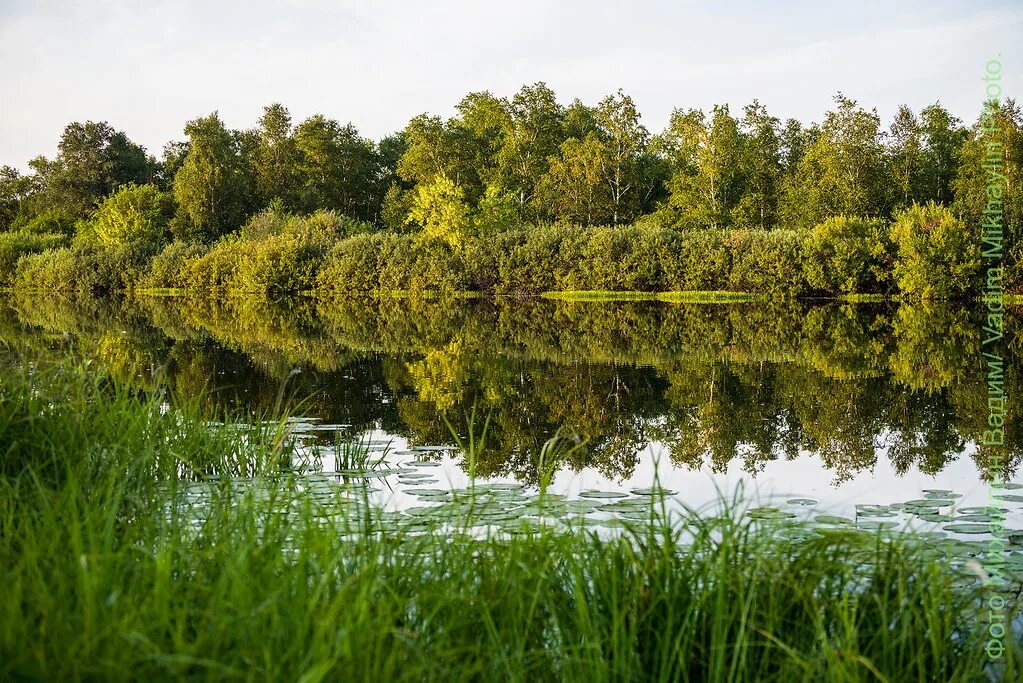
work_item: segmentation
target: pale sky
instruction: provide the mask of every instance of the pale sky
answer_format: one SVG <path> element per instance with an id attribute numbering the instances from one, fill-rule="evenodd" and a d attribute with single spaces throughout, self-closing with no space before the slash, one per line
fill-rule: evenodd
<path id="1" fill-rule="evenodd" d="M 1019 97 L 1023 60 L 1023 0 L 872 2 L 583 2 L 579 0 L 405 1 L 381 3 L 317 0 L 226 2 L 38 1 L 0 0 L 0 162 L 20 167 L 37 154 L 53 155 L 62 129 L 69 121 L 106 120 L 159 157 L 164 142 L 182 138 L 185 121 L 218 110 L 231 128 L 252 128 L 266 105 L 277 100 L 289 108 L 296 122 L 316 112 L 353 124 L 374 140 L 403 127 L 410 117 L 425 111 L 448 116 L 464 94 L 478 89 L 509 97 L 523 84 L 545 80 L 565 105 L 577 96 L 591 105 L 620 87 L 633 97 L 650 131 L 660 132 L 673 109 L 729 103 L 736 112 L 757 97 L 776 116 L 819 121 L 837 90 L 880 112 L 886 125 L 900 102 L 917 109 L 937 101 L 970 122 L 979 110 L 985 61 L 1001 57 L 1006 95 Z"/>

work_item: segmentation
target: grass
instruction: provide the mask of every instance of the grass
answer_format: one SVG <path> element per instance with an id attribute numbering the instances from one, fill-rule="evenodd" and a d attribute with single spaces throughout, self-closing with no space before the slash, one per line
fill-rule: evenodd
<path id="1" fill-rule="evenodd" d="M 1019 680 L 1020 646 L 1010 646 L 997 670 L 985 670 L 982 614 L 974 594 L 956 589 L 944 563 L 921 556 L 913 544 L 842 531 L 800 542 L 737 514 L 639 525 L 617 538 L 544 530 L 512 537 L 395 533 L 375 529 L 370 515 L 355 535 L 339 498 L 330 515 L 298 487 L 302 479 L 289 468 L 292 444 L 279 434 L 280 419 L 213 429 L 192 402 L 161 411 L 162 398 L 126 391 L 83 364 L 51 370 L 29 363 L 0 376 L 0 618 L 0 680 L 443 680 L 928 681 Z"/>

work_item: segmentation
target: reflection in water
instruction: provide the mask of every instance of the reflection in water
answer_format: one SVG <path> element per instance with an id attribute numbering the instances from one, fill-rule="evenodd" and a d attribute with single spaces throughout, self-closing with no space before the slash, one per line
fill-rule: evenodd
<path id="1" fill-rule="evenodd" d="M 204 395 L 207 404 L 262 414 L 272 409 L 282 390 L 301 403 L 301 413 L 360 432 L 376 428 L 419 446 L 452 442 L 444 417 L 461 426 L 474 405 L 490 416 L 486 447 L 475 465 L 479 477 L 508 475 L 536 484 L 541 447 L 556 431 L 587 436 L 586 448 L 573 450 L 564 460 L 568 469 L 591 467 L 613 481 L 632 475 L 647 443 L 660 443 L 675 466 L 723 471 L 735 462 L 754 475 L 770 462 L 812 452 L 839 482 L 882 463 L 898 474 L 912 467 L 935 474 L 959 458 L 974 458 L 979 478 L 985 478 L 985 454 L 972 447 L 986 427 L 987 400 L 980 346 L 980 321 L 974 310 L 945 307 L 786 302 L 715 305 L 678 305 L 655 302 L 577 303 L 540 300 L 466 300 L 368 299 L 339 303 L 305 299 L 276 303 L 241 298 L 223 302 L 170 298 L 126 300 L 15 299 L 0 307 L 0 341 L 15 351 L 75 349 L 106 367 L 116 378 L 148 391 L 163 383 L 182 396 Z M 1015 317 L 1006 321 L 1011 352 L 1006 360 L 1007 395 L 1020 395 Z M 1020 459 L 1018 420 L 1009 413 L 1005 448 L 1014 470 Z"/>

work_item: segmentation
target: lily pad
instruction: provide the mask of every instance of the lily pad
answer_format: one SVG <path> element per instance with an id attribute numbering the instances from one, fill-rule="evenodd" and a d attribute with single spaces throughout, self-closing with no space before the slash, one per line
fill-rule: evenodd
<path id="1" fill-rule="evenodd" d="M 594 490 L 583 490 L 578 494 L 580 498 L 601 499 L 611 499 L 626 498 L 627 494 L 619 492 Z"/>
<path id="2" fill-rule="evenodd" d="M 806 498 L 795 498 L 785 501 L 791 505 L 797 505 L 804 506 L 815 505 L 819 502 L 817 500 Z"/>
<path id="3" fill-rule="evenodd" d="M 991 526 L 987 524 L 963 523 L 954 523 L 942 527 L 945 531 L 962 534 L 980 534 L 989 533 L 991 530 Z"/>

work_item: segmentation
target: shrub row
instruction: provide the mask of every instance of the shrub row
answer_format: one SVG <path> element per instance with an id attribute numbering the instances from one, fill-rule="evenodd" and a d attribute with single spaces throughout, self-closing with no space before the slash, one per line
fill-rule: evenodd
<path id="1" fill-rule="evenodd" d="M 809 230 L 712 230 L 680 231 L 652 224 L 587 228 L 560 223 L 510 230 L 456 244 L 422 234 L 369 233 L 362 224 L 325 211 L 304 218 L 261 213 L 238 232 L 212 245 L 174 242 L 153 257 L 157 247 L 133 243 L 110 249 L 76 239 L 76 246 L 24 257 L 17 266 L 16 286 L 99 291 L 120 288 L 181 288 L 203 293 L 251 293 L 270 296 L 315 289 L 329 295 L 379 291 L 475 291 L 500 294 L 537 294 L 547 291 L 597 290 L 618 291 L 731 291 L 790 296 L 901 292 L 919 298 L 955 298 L 977 286 L 980 253 L 965 226 L 944 208 L 932 205 L 905 210 L 891 226 L 881 221 L 844 217 L 832 218 Z M 10 249 L 42 249 L 42 236 L 32 236 L 38 241 Z M 0 266 L 6 252 L 0 241 Z"/>

